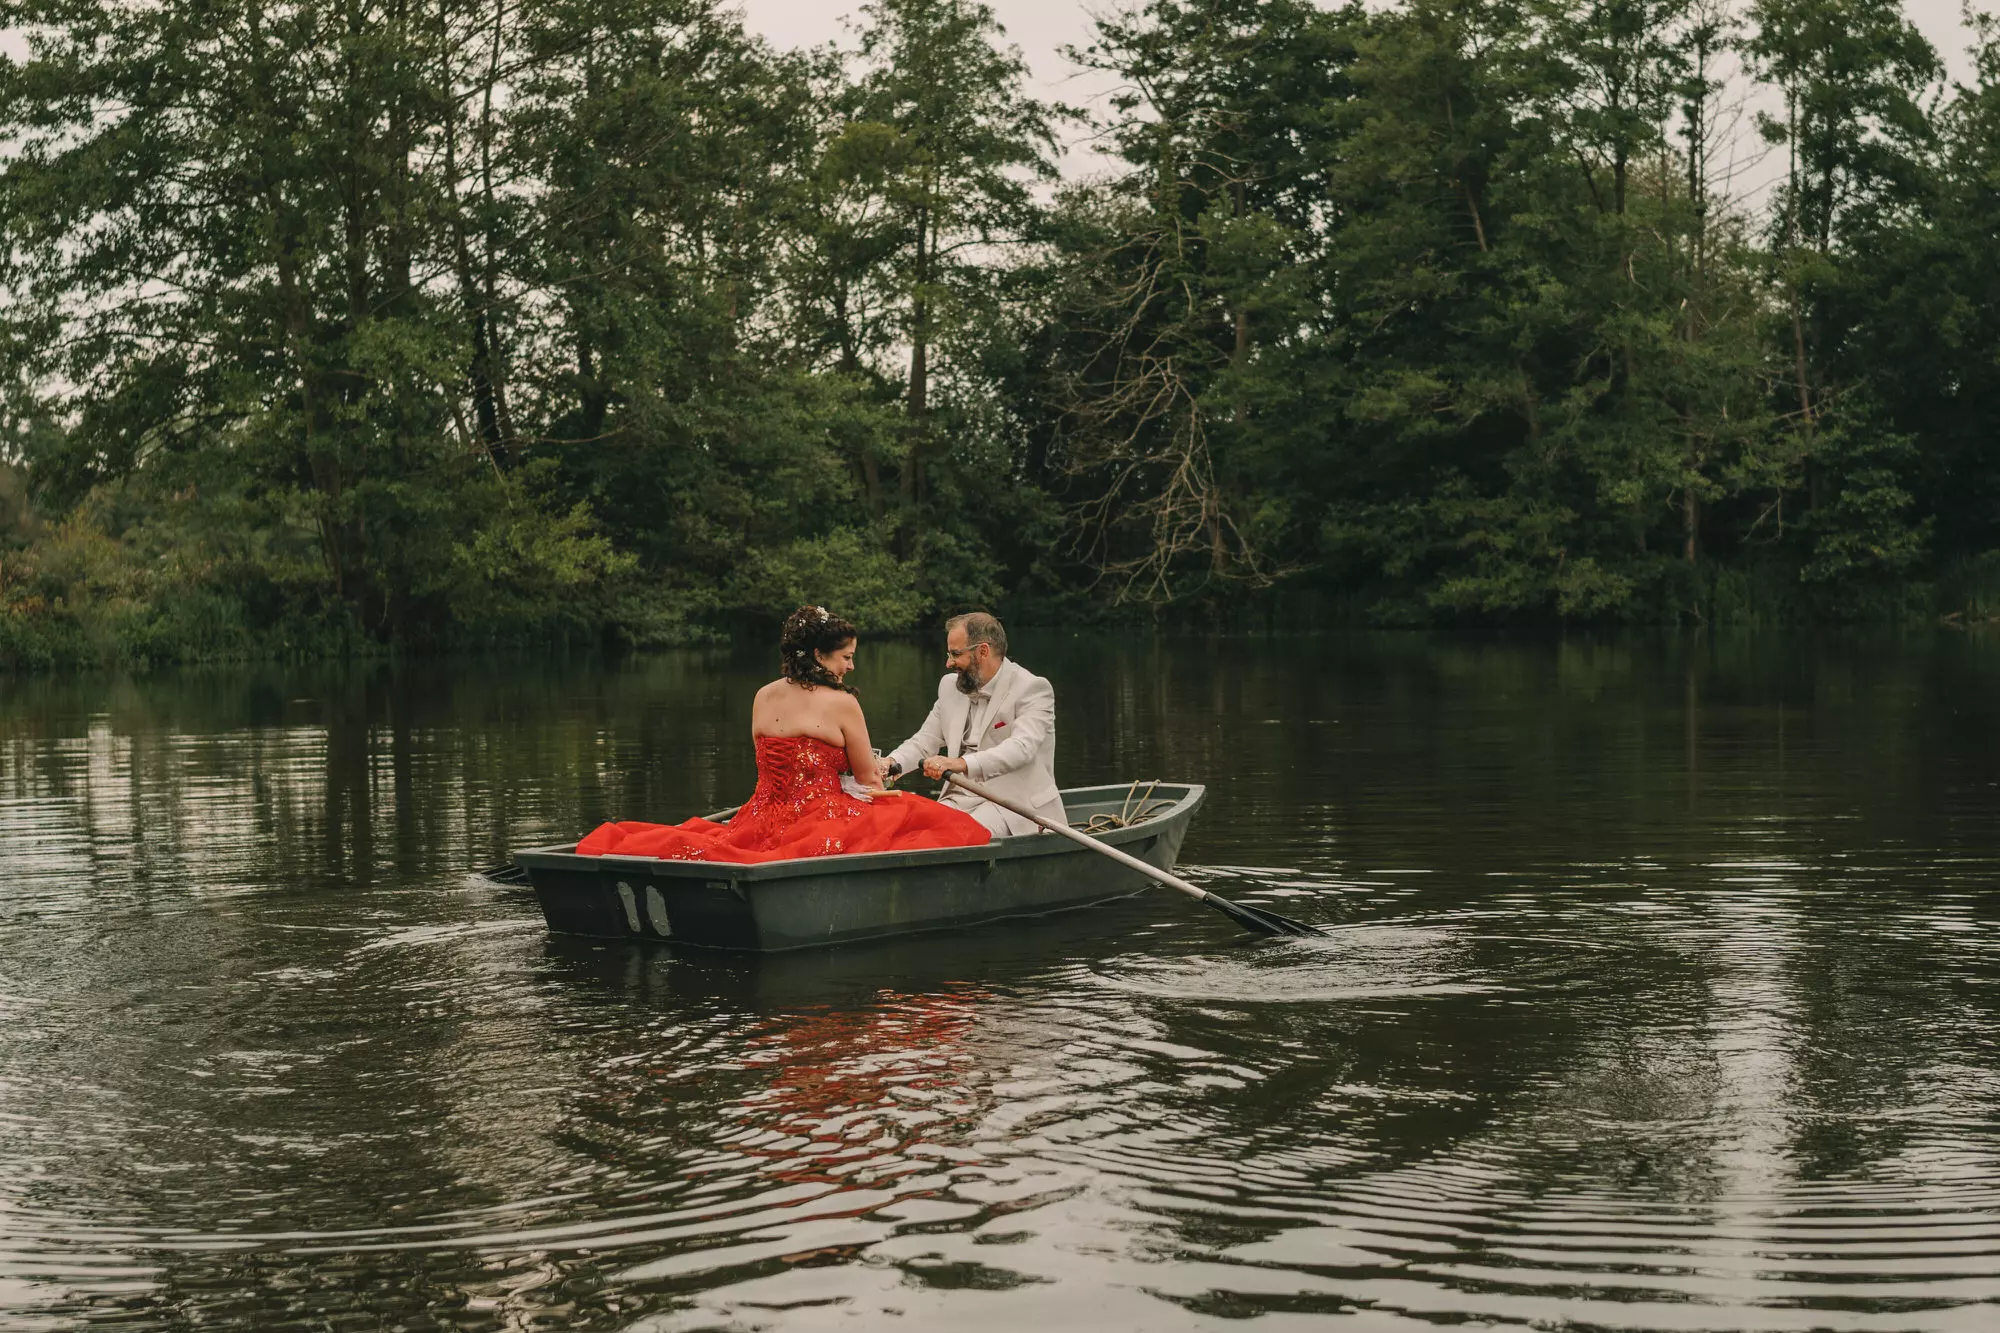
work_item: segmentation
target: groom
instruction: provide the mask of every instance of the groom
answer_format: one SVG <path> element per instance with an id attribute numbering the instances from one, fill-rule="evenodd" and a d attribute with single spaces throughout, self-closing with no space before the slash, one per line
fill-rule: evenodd
<path id="1" fill-rule="evenodd" d="M 890 754 L 884 766 L 889 781 L 920 764 L 926 777 L 938 779 L 947 773 L 959 773 L 1056 824 L 1067 822 L 1053 774 L 1055 742 L 1054 694 L 1050 683 L 1007 658 L 1007 635 L 997 618 L 980 611 L 952 617 L 947 623 L 946 674 L 939 683 L 938 700 L 919 731 Z M 972 815 L 997 836 L 1037 832 L 1036 824 L 949 784 L 939 799 Z"/>

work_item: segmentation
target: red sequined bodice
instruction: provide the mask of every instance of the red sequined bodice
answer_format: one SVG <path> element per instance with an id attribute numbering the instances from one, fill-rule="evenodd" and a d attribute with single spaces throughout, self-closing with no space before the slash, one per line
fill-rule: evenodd
<path id="1" fill-rule="evenodd" d="M 867 814 L 869 805 L 845 794 L 840 784 L 841 775 L 851 770 L 844 748 L 813 737 L 757 737 L 755 741 L 758 781 L 752 796 L 730 821 L 728 843 L 741 849 L 764 850 L 783 840 L 784 831 L 804 820 L 848 820 Z M 843 847 L 828 845 L 824 853 L 843 851 Z"/>
<path id="2" fill-rule="evenodd" d="M 839 782 L 849 768 L 844 748 L 813 737 L 756 737 L 757 784 L 751 797 L 726 825 L 696 818 L 675 826 L 626 821 L 604 824 L 583 839 L 575 850 L 582 855 L 611 854 L 689 860 L 751 862 L 852 853 L 985 844 L 991 836 L 986 828 L 966 813 L 913 794 L 886 795 L 870 801 L 849 796 Z"/>

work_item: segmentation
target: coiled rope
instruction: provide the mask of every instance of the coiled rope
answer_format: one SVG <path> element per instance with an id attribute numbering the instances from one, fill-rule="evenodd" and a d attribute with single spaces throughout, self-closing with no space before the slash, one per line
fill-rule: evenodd
<path id="1" fill-rule="evenodd" d="M 1159 780 L 1145 781 L 1144 794 L 1140 793 L 1141 780 L 1134 780 L 1118 813 L 1099 812 L 1080 824 L 1072 821 L 1071 826 L 1085 833 L 1096 834 L 1124 828 L 1147 821 L 1161 811 L 1173 807 L 1174 801 L 1165 799 L 1154 803 L 1151 796 Z"/>

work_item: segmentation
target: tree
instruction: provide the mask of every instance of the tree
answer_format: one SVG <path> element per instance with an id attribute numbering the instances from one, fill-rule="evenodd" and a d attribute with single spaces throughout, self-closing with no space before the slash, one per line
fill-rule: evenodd
<path id="1" fill-rule="evenodd" d="M 1908 447 L 1872 416 L 1872 396 L 1841 397 L 1850 387 L 1826 379 L 1828 352 L 1838 338 L 1837 319 L 1829 319 L 1851 240 L 1889 222 L 1920 192 L 1934 131 L 1921 98 L 1940 74 L 1935 52 L 1892 0 L 1760 0 L 1750 11 L 1752 29 L 1744 48 L 1756 71 L 1783 96 L 1784 113 L 1759 120 L 1766 139 L 1786 147 L 1787 171 L 1772 224 L 1774 273 L 1788 304 L 1794 439 L 1807 479 L 1808 578 L 1845 577 L 1860 569 L 1899 570 L 1917 556 L 1923 527 L 1908 520 L 1910 497 L 1900 480 Z"/>
<path id="2" fill-rule="evenodd" d="M 204 545 L 230 597 L 272 605 L 272 616 L 332 617 L 362 634 L 415 637 L 451 620 L 447 570 L 486 580 L 524 574 L 465 565 L 481 524 L 544 523 L 539 493 L 510 493 L 493 471 L 511 461 L 504 359 L 495 328 L 502 214 L 490 117 L 472 137 L 478 200 L 467 205 L 462 104 L 491 107 L 505 11 L 456 3 L 206 4 L 131 12 L 93 0 L 36 0 L 10 6 L 1 21 L 30 33 L 29 58 L 0 72 L 0 123 L 18 148 L 5 166 L 7 345 L 21 374 L 65 387 L 70 422 L 59 451 L 36 462 L 37 479 L 57 507 L 78 503 L 95 487 L 126 484 L 201 510 L 201 520 L 176 523 L 184 539 Z M 615 566 L 581 514 L 564 513 L 550 527 L 581 544 L 501 545 L 549 557 L 578 578 L 605 575 Z M 302 551 L 316 554 L 320 579 L 299 577 Z M 480 425 L 477 437 L 462 424 L 468 396 Z"/>
<path id="3" fill-rule="evenodd" d="M 1280 498 L 1287 468 L 1259 444 L 1266 432 L 1285 429 L 1262 420 L 1260 404 L 1277 390 L 1271 377 L 1312 297 L 1295 282 L 1294 266 L 1307 257 L 1322 198 L 1309 148 L 1316 122 L 1341 87 L 1340 38 L 1309 4 L 1246 0 L 1157 0 L 1131 15 L 1099 19 L 1095 42 L 1075 57 L 1127 80 L 1106 130 L 1126 170 L 1104 188 L 1072 192 L 1061 228 L 1068 259 L 1051 319 L 1074 330 L 1063 382 L 1065 471 L 1079 517 L 1084 562 L 1115 600 L 1161 606 L 1209 589 L 1268 586 L 1286 571 L 1269 544 L 1292 520 Z"/>
<path id="4" fill-rule="evenodd" d="M 838 602 L 882 627 L 997 597 L 1224 614 L 1277 605 L 1286 586 L 1382 622 L 1710 618 L 1783 588 L 1763 614 L 1860 615 L 1911 605 L 1990 566 L 2000 542 L 2000 478 L 1986 417 L 1998 391 L 2000 39 L 1984 25 L 1974 86 L 1939 90 L 1935 57 L 1890 0 L 1755 0 L 1740 26 L 1726 0 L 1154 0 L 1102 19 L 1082 59 L 1123 88 L 1091 128 L 1115 162 L 1102 177 L 1057 183 L 1053 130 L 1068 112 L 1027 95 L 1023 63 L 980 0 L 873 0 L 853 51 L 776 52 L 747 34 L 728 0 L 215 0 L 137 8 L 104 0 L 0 0 L 0 25 L 27 44 L 0 65 L 0 543 L 0 657 L 53 661 L 110 651 L 138 658 L 608 634 L 647 642 L 709 633 L 800 599 Z M 1786 174 L 1765 215 L 1730 197 L 1726 63 L 1739 56 L 1777 97 L 1762 131 L 1785 149 Z"/>
<path id="5" fill-rule="evenodd" d="M 1033 215 L 1032 183 L 1054 179 L 1051 111 L 1021 91 L 1026 69 L 1017 51 L 997 47 L 1003 34 L 987 6 L 975 0 L 876 0 L 865 7 L 860 53 L 869 67 L 858 88 L 858 119 L 843 127 L 836 160 L 849 177 L 874 181 L 896 222 L 896 244 L 879 271 L 903 312 L 899 334 L 908 347 L 906 399 L 911 441 L 900 468 L 899 491 L 905 505 L 920 499 L 934 440 L 926 422 L 934 406 L 934 358 L 950 322 L 968 320 L 983 304 L 982 264 L 991 263 L 994 249 L 1023 240 Z"/>

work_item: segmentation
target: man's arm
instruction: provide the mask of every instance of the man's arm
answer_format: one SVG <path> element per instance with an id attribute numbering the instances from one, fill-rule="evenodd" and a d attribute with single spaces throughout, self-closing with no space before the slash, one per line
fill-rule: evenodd
<path id="1" fill-rule="evenodd" d="M 1014 771 L 1030 764 L 1053 729 L 1055 722 L 1054 691 L 1048 681 L 1038 678 L 1023 689 L 1016 703 L 1013 720 L 1006 729 L 1008 736 L 1004 741 L 966 756 L 967 775 L 978 782 Z"/>
<path id="2" fill-rule="evenodd" d="M 897 776 L 914 772 L 925 757 L 937 753 L 944 743 L 941 700 L 934 704 L 923 724 L 915 734 L 886 756 L 885 763 L 896 766 Z"/>

